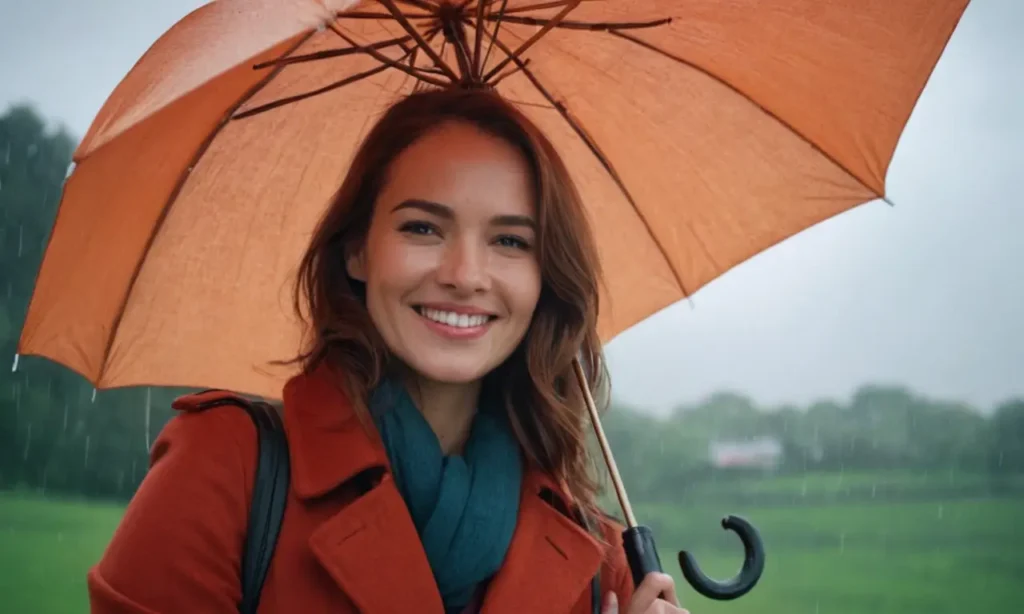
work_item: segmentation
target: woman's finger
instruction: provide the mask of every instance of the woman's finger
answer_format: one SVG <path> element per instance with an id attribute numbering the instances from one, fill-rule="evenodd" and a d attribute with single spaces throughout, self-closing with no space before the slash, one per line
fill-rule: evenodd
<path id="1" fill-rule="evenodd" d="M 675 589 L 674 578 L 666 574 L 662 574 L 667 578 L 668 586 L 661 594 L 662 599 L 677 607 L 679 606 L 679 604 Z"/>
<path id="2" fill-rule="evenodd" d="M 642 614 L 648 611 L 659 597 L 671 594 L 673 600 L 671 603 L 675 604 L 674 580 L 667 574 L 656 572 L 650 572 L 644 579 L 634 592 L 628 608 L 629 614 Z"/>
<path id="3" fill-rule="evenodd" d="M 612 591 L 607 594 L 602 610 L 602 614 L 618 614 L 618 601 L 616 592 Z"/>

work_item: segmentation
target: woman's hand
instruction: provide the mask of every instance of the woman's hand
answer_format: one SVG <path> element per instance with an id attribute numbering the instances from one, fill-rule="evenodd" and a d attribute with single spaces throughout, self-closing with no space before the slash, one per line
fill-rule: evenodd
<path id="1" fill-rule="evenodd" d="M 673 577 L 666 574 L 653 572 L 648 574 L 634 592 L 630 602 L 621 614 L 689 614 L 687 610 L 680 608 L 676 597 Z M 619 604 L 615 592 L 609 592 L 605 600 L 602 614 L 620 614 Z"/>

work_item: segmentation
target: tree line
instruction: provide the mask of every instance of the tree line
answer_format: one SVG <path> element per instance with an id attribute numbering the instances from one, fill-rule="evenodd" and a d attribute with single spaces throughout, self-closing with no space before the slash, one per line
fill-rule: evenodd
<path id="1" fill-rule="evenodd" d="M 680 486 L 745 475 L 743 470 L 726 471 L 713 466 L 709 453 L 711 442 L 771 438 L 783 450 L 775 474 L 854 471 L 957 471 L 996 476 L 1024 474 L 1024 400 L 1010 400 L 986 411 L 965 404 L 924 398 L 901 387 L 866 386 L 858 390 L 848 402 L 822 401 L 806 407 L 761 408 L 751 399 L 735 393 L 721 393 L 662 417 L 617 403 L 604 420 L 622 474 L 635 498 L 662 499 Z M 46 360 L 22 357 L 18 370 L 0 369 L 0 488 L 44 489 L 48 492 L 123 499 L 131 495 L 146 472 L 149 445 L 172 414 L 169 402 L 184 389 L 136 388 L 96 392 L 83 378 Z M 50 128 L 30 106 L 9 107 L 0 118 L 0 341 L 0 361 L 13 360 L 18 337 L 76 141 L 64 128 Z"/>

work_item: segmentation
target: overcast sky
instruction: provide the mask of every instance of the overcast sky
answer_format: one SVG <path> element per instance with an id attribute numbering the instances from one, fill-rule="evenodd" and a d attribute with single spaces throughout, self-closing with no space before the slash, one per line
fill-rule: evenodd
<path id="1" fill-rule="evenodd" d="M 719 389 L 745 392 L 764 404 L 805 403 L 824 397 L 846 400 L 854 389 L 867 382 L 904 384 L 928 396 L 968 401 L 986 410 L 1009 396 L 1024 395 L 1024 198 L 1024 0 L 973 0 L 910 121 L 890 170 L 887 187 L 895 208 L 876 202 L 852 210 L 766 251 L 705 287 L 688 303 L 677 304 L 620 336 L 608 348 L 617 396 L 655 411 L 665 411 L 678 403 L 692 403 Z M 0 110 L 13 102 L 30 101 L 81 137 L 111 90 L 145 50 L 170 25 L 203 2 L 196 0 L 88 0 L 0 0 Z"/>

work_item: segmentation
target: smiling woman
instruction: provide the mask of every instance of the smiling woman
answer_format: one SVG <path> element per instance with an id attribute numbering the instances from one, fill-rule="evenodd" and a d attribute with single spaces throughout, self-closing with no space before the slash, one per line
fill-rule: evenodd
<path id="1" fill-rule="evenodd" d="M 527 158 L 510 143 L 465 123 L 446 122 L 402 151 L 390 167 L 388 180 L 377 199 L 375 214 L 364 244 L 348 255 L 348 275 L 367 284 L 366 307 L 389 349 L 425 380 L 458 384 L 477 382 L 507 359 L 525 336 L 542 291 L 540 267 L 535 251 L 535 191 Z"/>
<path id="2" fill-rule="evenodd" d="M 617 612 L 619 600 L 630 613 L 678 612 L 671 577 L 653 572 L 635 589 L 622 546 L 622 528 L 598 511 L 585 438 L 588 411 L 575 380 L 574 361 L 578 356 L 595 395 L 606 383 L 597 328 L 599 273 L 595 246 L 578 193 L 554 147 L 523 115 L 491 90 L 449 89 L 416 93 L 395 103 L 368 133 L 314 234 L 299 267 L 294 306 L 308 324 L 305 349 L 294 359 L 301 371 L 284 387 L 284 424 L 290 449 L 291 484 L 281 532 L 259 600 L 259 612 L 571 612 Z M 178 401 L 184 413 L 170 422 L 153 448 L 153 464 L 101 562 L 89 573 L 94 612 L 236 612 L 241 598 L 240 571 L 257 455 L 252 424 L 242 411 L 198 411 L 231 402 L 232 394 L 212 391 Z"/>

